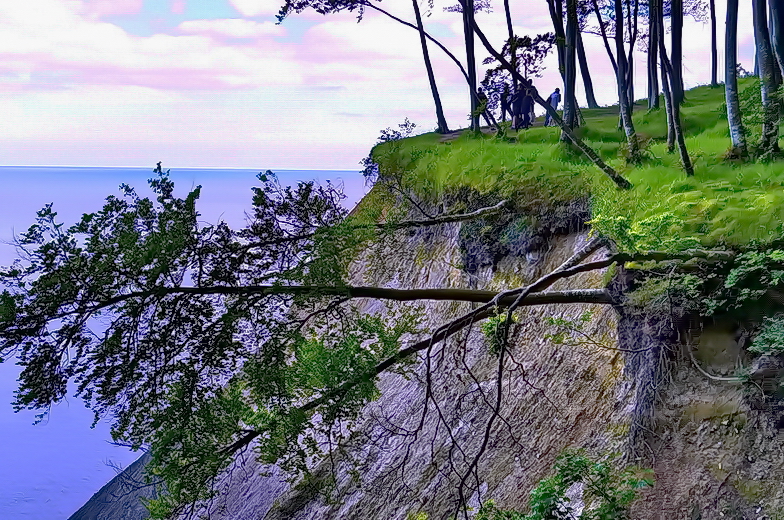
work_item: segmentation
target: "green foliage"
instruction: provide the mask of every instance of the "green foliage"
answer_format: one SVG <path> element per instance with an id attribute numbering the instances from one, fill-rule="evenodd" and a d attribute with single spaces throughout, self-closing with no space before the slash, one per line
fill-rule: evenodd
<path id="1" fill-rule="evenodd" d="M 590 311 L 586 311 L 576 320 L 572 320 L 555 317 L 547 317 L 545 321 L 550 326 L 554 328 L 555 332 L 551 334 L 547 334 L 543 337 L 556 345 L 573 346 L 590 346 L 604 348 L 609 346 L 603 340 L 585 332 L 586 325 L 590 323 L 593 318 L 593 313 Z"/>
<path id="2" fill-rule="evenodd" d="M 100 417 L 111 416 L 113 440 L 136 448 L 151 447 L 150 481 L 166 493 L 147 504 L 155 519 L 176 516 L 186 505 L 211 498 L 220 475 L 238 451 L 252 443 L 262 463 L 275 463 L 296 475 L 307 474 L 306 462 L 324 454 L 318 439 L 348 433 L 360 408 L 379 395 L 372 369 L 398 350 L 402 334 L 417 330 L 417 313 L 404 305 L 386 321 L 346 303 L 334 290 L 345 286 L 348 264 L 367 240 L 379 238 L 374 227 L 361 227 L 369 213 L 349 219 L 340 203 L 342 195 L 334 186 L 303 182 L 294 187 L 282 187 L 271 171 L 259 175 L 248 226 L 235 232 L 225 224 L 202 225 L 196 207 L 200 187 L 180 198 L 166 173 L 150 181 L 156 199 L 142 198 L 126 185 L 120 197 L 109 197 L 101 211 L 84 215 L 76 225 L 65 228 L 50 204 L 38 212 L 36 223 L 18 238 L 26 257 L 0 273 L 0 357 L 17 357 L 22 368 L 15 408 L 47 409 L 65 397 L 69 381 L 77 382 L 76 394 Z M 311 286 L 310 293 L 291 293 L 289 287 Z"/>
<path id="3" fill-rule="evenodd" d="M 582 500 L 585 506 L 579 518 L 585 520 L 621 520 L 629 518 L 628 509 L 641 488 L 653 485 L 652 471 L 633 467 L 616 469 L 613 458 L 600 461 L 591 460 L 582 450 L 564 452 L 556 461 L 554 475 L 540 481 L 531 493 L 529 504 L 529 514 L 520 520 L 566 520 L 574 517 L 575 505 L 566 496 L 567 490 L 576 483 L 583 483 Z M 517 520 L 514 516 L 509 519 Z"/>
<path id="4" fill-rule="evenodd" d="M 784 314 L 778 314 L 772 317 L 766 317 L 759 332 L 755 337 L 748 351 L 759 355 L 779 355 L 784 354 Z"/>
<path id="5" fill-rule="evenodd" d="M 483 504 L 474 518 L 478 520 L 573 520 L 578 513 L 581 520 L 623 520 L 629 518 L 628 511 L 629 507 L 636 497 L 639 490 L 653 485 L 653 471 L 632 466 L 621 469 L 617 468 L 615 456 L 597 462 L 588 457 L 583 450 L 567 450 L 556 459 L 554 475 L 541 480 L 532 491 L 529 501 L 527 514 L 511 510 L 503 510 L 497 507 L 492 499 Z M 567 497 L 567 491 L 578 482 L 582 484 L 581 500 L 583 504 L 580 512 L 577 505 Z"/>
<path id="6" fill-rule="evenodd" d="M 503 335 L 503 325 L 507 323 L 507 313 L 503 312 L 486 319 L 484 323 L 481 324 L 480 329 L 489 342 L 489 349 L 490 353 L 497 356 L 501 352 Z M 517 322 L 517 316 L 513 314 L 511 322 Z"/>
<path id="7" fill-rule="evenodd" d="M 384 172 L 393 172 L 420 196 L 435 201 L 444 193 L 465 186 L 483 193 L 492 192 L 501 197 L 514 199 L 522 211 L 527 207 L 547 207 L 590 195 L 594 229 L 630 251 L 652 249 L 674 251 L 696 247 L 743 247 L 753 243 L 763 246 L 784 239 L 784 162 L 733 164 L 725 162 L 723 157 L 730 144 L 726 118 L 716 111 L 724 101 L 723 90 L 701 87 L 688 91 L 687 101 L 682 110 L 687 146 L 695 164 L 695 177 L 685 177 L 677 155 L 666 153 L 666 124 L 664 110 L 634 113 L 634 121 L 640 135 L 650 140 L 650 159 L 630 170 L 625 164 L 619 147 L 626 137 L 617 127 L 617 107 L 582 110 L 587 123 L 578 129 L 579 135 L 609 164 L 624 174 L 635 185 L 632 190 L 621 192 L 583 156 L 560 143 L 558 128 L 535 127 L 520 133 L 508 132 L 515 142 L 504 139 L 462 137 L 445 143 L 438 134 L 427 134 L 377 146 L 372 153 Z M 739 86 L 750 93 L 754 91 L 754 78 L 740 79 Z"/>

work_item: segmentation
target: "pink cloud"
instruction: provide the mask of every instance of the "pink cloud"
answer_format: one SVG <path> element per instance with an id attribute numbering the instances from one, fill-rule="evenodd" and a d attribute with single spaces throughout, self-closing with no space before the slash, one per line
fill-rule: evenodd
<path id="1" fill-rule="evenodd" d="M 143 5 L 143 0 L 83 0 L 84 10 L 93 17 L 100 18 L 109 16 L 128 15 L 134 15 L 141 12 Z"/>
<path id="2" fill-rule="evenodd" d="M 186 7 L 186 0 L 172 0 L 171 9 L 172 14 L 184 14 Z"/>

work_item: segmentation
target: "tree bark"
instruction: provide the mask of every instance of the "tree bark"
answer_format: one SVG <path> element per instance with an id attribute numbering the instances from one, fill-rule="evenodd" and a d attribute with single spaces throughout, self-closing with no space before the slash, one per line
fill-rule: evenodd
<path id="1" fill-rule="evenodd" d="M 612 50 L 609 43 L 609 39 L 606 32 L 598 5 L 597 0 L 592 0 L 592 4 L 595 14 L 597 18 L 604 45 L 613 68 L 614 72 L 617 74 L 618 66 Z"/>
<path id="2" fill-rule="evenodd" d="M 575 127 L 576 109 L 575 97 L 576 75 L 576 60 L 577 26 L 577 21 L 576 0 L 567 0 L 567 19 L 565 49 L 565 71 L 564 94 L 564 105 L 563 118 L 566 125 L 571 129 Z M 562 132 L 561 141 L 569 141 L 568 135 Z"/>
<path id="3" fill-rule="evenodd" d="M 600 107 L 596 101 L 592 82 L 585 52 L 582 36 L 580 30 L 577 33 L 577 54 L 579 62 L 581 75 L 583 80 L 588 108 L 592 109 Z"/>
<path id="4" fill-rule="evenodd" d="M 672 69 L 671 88 L 674 103 L 682 104 L 684 100 L 683 65 L 682 64 L 682 42 L 683 20 L 683 0 L 672 0 L 671 5 L 671 29 L 672 33 L 671 58 Z"/>
<path id="5" fill-rule="evenodd" d="M 709 5 L 711 21 L 711 86 L 718 86 L 717 77 L 718 72 L 717 70 L 718 64 L 717 33 L 717 26 L 715 8 L 715 0 L 709 0 Z"/>
<path id="6" fill-rule="evenodd" d="M 634 125 L 632 119 L 631 108 L 628 98 L 627 71 L 627 58 L 624 46 L 623 23 L 624 16 L 623 9 L 622 0 L 615 0 L 615 13 L 616 17 L 615 30 L 617 67 L 616 80 L 619 100 L 620 122 L 626 135 L 628 148 L 628 156 L 627 160 L 632 163 L 636 163 L 640 161 L 639 146 Z"/>
<path id="7" fill-rule="evenodd" d="M 739 0 L 727 0 L 726 30 L 725 37 L 725 93 L 728 122 L 731 140 L 731 156 L 742 158 L 748 157 L 748 152 L 744 127 L 742 121 L 739 102 L 739 96 L 737 80 L 737 38 L 738 6 Z"/>
<path id="8" fill-rule="evenodd" d="M 668 151 L 671 151 L 672 133 L 677 143 L 683 169 L 688 176 L 694 175 L 693 163 L 692 163 L 686 147 L 684 134 L 682 129 L 680 111 L 680 105 L 673 100 L 675 77 L 674 79 L 673 68 L 667 55 L 663 40 L 660 41 L 660 57 L 664 72 L 662 77 L 663 83 L 668 84 L 669 88 L 664 90 L 670 92 L 670 114 L 668 126 Z M 663 32 L 663 11 L 661 11 L 662 16 L 658 17 L 661 32 Z"/>
<path id="9" fill-rule="evenodd" d="M 760 139 L 758 152 L 762 157 L 779 151 L 778 142 L 779 108 L 777 91 L 778 85 L 775 80 L 774 60 L 767 23 L 767 6 L 765 0 L 752 0 L 754 32 L 760 73 L 761 93 L 763 109 L 763 117 L 762 134 Z"/>
<path id="10" fill-rule="evenodd" d="M 466 65 L 468 70 L 469 82 L 471 125 L 471 130 L 477 133 L 480 132 L 480 124 L 479 120 L 480 116 L 477 112 L 478 100 L 476 95 L 477 89 L 477 79 L 474 44 L 474 34 L 473 30 L 474 24 L 474 0 L 463 0 L 463 16 L 464 32 L 466 51 Z"/>
<path id="11" fill-rule="evenodd" d="M 659 28 L 658 23 L 655 23 L 655 18 L 653 12 L 653 2 L 652 0 L 649 15 L 649 37 L 647 58 L 648 94 L 648 109 L 659 109 L 659 105 L 658 58 L 659 32 Z"/>
<path id="12" fill-rule="evenodd" d="M 514 44 L 515 40 L 510 8 L 509 0 L 504 0 L 504 6 L 510 50 L 510 60 L 513 67 L 517 68 L 516 48 Z M 513 94 L 517 93 L 518 88 L 517 81 L 513 76 L 512 81 L 512 89 L 511 93 Z"/>
<path id="13" fill-rule="evenodd" d="M 430 58 L 423 24 L 418 2 L 418 0 L 412 0 L 415 16 L 421 43 L 423 56 L 430 86 L 432 96 L 434 100 L 438 127 L 437 132 L 444 134 L 449 132 L 449 130 L 444 114 L 439 93 L 437 87 Z"/>
<path id="14" fill-rule="evenodd" d="M 779 1 L 774 0 L 769 3 L 770 22 L 771 30 L 771 43 L 778 67 L 779 75 L 779 83 L 781 83 L 784 72 L 784 5 Z"/>

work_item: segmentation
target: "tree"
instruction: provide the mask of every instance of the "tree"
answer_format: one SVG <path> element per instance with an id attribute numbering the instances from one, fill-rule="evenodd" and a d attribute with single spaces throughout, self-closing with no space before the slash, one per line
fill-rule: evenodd
<path id="1" fill-rule="evenodd" d="M 501 53 L 524 78 L 541 77 L 544 69 L 544 60 L 552 50 L 556 38 L 554 33 L 544 33 L 532 37 L 527 35 L 522 37 L 516 36 L 504 43 Z M 486 71 L 482 84 L 486 91 L 489 99 L 488 107 L 492 109 L 497 108 L 505 85 L 512 84 L 514 90 L 517 83 L 515 79 L 499 61 L 491 56 L 482 61 L 484 65 L 495 65 Z"/>
<path id="2" fill-rule="evenodd" d="M 711 86 L 717 86 L 718 62 L 717 37 L 715 5 L 715 0 L 709 0 L 711 24 Z"/>
<path id="3" fill-rule="evenodd" d="M 653 23 L 652 13 L 649 12 L 649 33 L 648 38 L 647 61 L 648 93 L 648 109 L 659 109 L 659 98 L 660 92 L 658 78 L 658 51 L 660 35 L 658 30 L 660 25 Z M 652 4 L 656 0 L 652 0 Z"/>
<path id="4" fill-rule="evenodd" d="M 662 82 L 664 86 L 665 106 L 667 111 L 668 123 L 668 151 L 673 152 L 673 140 L 677 142 L 679 152 L 683 169 L 689 177 L 694 174 L 693 166 L 686 147 L 684 134 L 682 128 L 679 104 L 675 101 L 675 82 L 674 69 L 667 55 L 666 49 L 664 45 L 664 41 L 661 38 L 659 42 L 660 47 L 659 51 L 661 63 L 662 77 Z M 654 0 L 656 7 L 656 21 L 659 25 L 659 29 L 663 34 L 663 15 L 659 0 Z"/>
<path id="5" fill-rule="evenodd" d="M 583 80 L 584 87 L 586 94 L 586 101 L 589 109 L 600 108 L 595 98 L 594 90 L 586 55 L 583 42 L 582 31 L 577 31 L 577 56 L 580 67 L 580 73 Z"/>
<path id="6" fill-rule="evenodd" d="M 430 60 L 424 28 L 418 2 L 417 0 L 412 0 L 413 7 L 415 15 L 416 22 L 420 36 L 420 40 L 427 73 L 430 86 L 435 105 L 438 124 L 438 133 L 448 133 L 449 129 L 444 114 L 434 75 L 432 65 Z"/>
<path id="7" fill-rule="evenodd" d="M 571 129 L 575 127 L 577 106 L 575 92 L 576 68 L 576 54 L 578 25 L 576 0 L 567 0 L 567 18 L 565 47 L 564 60 L 565 69 L 564 76 L 564 105 L 563 118 L 566 125 Z M 570 141 L 566 133 L 562 133 L 561 140 L 566 142 Z"/>
<path id="8" fill-rule="evenodd" d="M 752 5 L 755 41 L 760 71 L 762 105 L 764 114 L 763 119 L 762 133 L 758 149 L 759 155 L 766 156 L 779 152 L 778 139 L 779 113 L 778 86 L 775 76 L 775 64 L 767 21 L 767 4 L 765 0 L 753 0 Z"/>
<path id="9" fill-rule="evenodd" d="M 738 11 L 738 0 L 728 0 L 727 7 L 725 44 L 725 92 L 728 120 L 731 142 L 730 156 L 745 158 L 748 154 L 745 133 L 740 110 L 737 77 L 737 33 Z"/>
<path id="10" fill-rule="evenodd" d="M 682 104 L 684 97 L 683 70 L 682 58 L 683 54 L 682 50 L 683 34 L 683 0 L 671 0 L 671 34 L 672 74 L 671 89 L 674 103 L 678 105 Z"/>
<path id="11" fill-rule="evenodd" d="M 770 14 L 771 36 L 772 46 L 780 71 L 784 76 L 784 7 L 779 2 L 771 1 L 769 5 Z"/>
<path id="12" fill-rule="evenodd" d="M 622 21 L 624 18 L 622 0 L 615 0 L 615 33 L 617 64 L 616 75 L 616 80 L 619 100 L 620 120 L 627 139 L 629 161 L 635 163 L 640 161 L 639 145 L 636 133 L 632 119 L 632 105 L 629 99 L 628 72 L 628 65 L 627 58 L 624 48 L 623 25 Z"/>

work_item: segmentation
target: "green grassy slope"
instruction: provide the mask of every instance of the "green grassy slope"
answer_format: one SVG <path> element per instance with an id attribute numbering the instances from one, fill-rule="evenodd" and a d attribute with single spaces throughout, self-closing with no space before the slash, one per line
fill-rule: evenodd
<path id="1" fill-rule="evenodd" d="M 584 156 L 559 144 L 559 128 L 536 127 L 518 133 L 516 143 L 491 137 L 472 138 L 465 134 L 452 141 L 442 142 L 440 135 L 432 133 L 378 145 L 373 152 L 383 174 L 401 175 L 403 183 L 425 198 L 436 197 L 445 191 L 464 186 L 536 204 L 590 195 L 595 228 L 614 239 L 625 249 L 682 249 L 699 245 L 741 247 L 753 243 L 761 245 L 784 239 L 784 162 L 737 164 L 725 162 L 722 157 L 730 145 L 726 114 L 721 110 L 724 99 L 724 88 L 698 87 L 687 92 L 687 100 L 682 110 L 687 146 L 695 167 L 695 176 L 688 179 L 681 169 L 678 155 L 666 152 L 666 124 L 664 110 L 649 112 L 639 108 L 634 115 L 636 128 L 641 138 L 647 141 L 648 158 L 641 167 L 627 166 L 623 158 L 624 134 L 617 127 L 617 108 L 583 109 L 586 125 L 577 131 L 605 160 L 635 185 L 630 192 L 620 191 Z M 741 89 L 749 87 L 754 80 L 741 80 Z"/>

